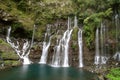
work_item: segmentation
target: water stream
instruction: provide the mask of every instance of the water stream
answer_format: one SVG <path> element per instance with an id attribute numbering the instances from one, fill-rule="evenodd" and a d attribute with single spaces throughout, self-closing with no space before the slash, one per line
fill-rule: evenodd
<path id="1" fill-rule="evenodd" d="M 33 63 L 29 60 L 28 55 L 30 54 L 30 50 L 33 45 L 34 36 L 35 32 L 35 24 L 34 26 L 33 33 L 31 43 L 29 43 L 31 42 L 26 39 L 23 40 L 23 44 L 22 49 L 19 41 L 16 41 L 16 43 L 11 40 L 10 37 L 11 27 L 8 28 L 8 29 L 7 38 L 6 36 L 7 44 L 8 42 L 15 51 L 20 58 L 21 59 L 23 59 L 23 64 L 28 64 Z"/>
<path id="2" fill-rule="evenodd" d="M 99 62 L 100 58 L 100 54 L 99 45 L 99 29 L 97 27 L 96 32 L 96 36 L 95 40 L 96 38 L 95 43 L 96 41 L 95 45 L 96 43 L 95 49 L 96 47 L 95 52 L 95 62 L 93 62 L 97 65 L 100 64 L 100 60 Z"/>
<path id="3" fill-rule="evenodd" d="M 83 48 L 82 35 L 82 31 L 83 30 L 79 29 L 78 34 L 78 39 L 79 51 L 79 67 L 83 67 L 83 49 L 81 48 Z"/>
<path id="4" fill-rule="evenodd" d="M 51 43 L 51 36 L 52 38 L 50 31 L 51 27 L 50 29 L 50 25 L 48 25 L 47 28 L 45 35 L 45 37 L 43 43 L 42 55 L 39 63 L 44 64 L 46 64 L 47 61 L 48 51 L 49 48 Z"/>

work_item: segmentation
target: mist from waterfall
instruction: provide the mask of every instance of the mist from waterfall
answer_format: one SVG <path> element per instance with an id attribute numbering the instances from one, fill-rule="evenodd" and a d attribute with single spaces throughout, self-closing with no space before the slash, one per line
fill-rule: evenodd
<path id="1" fill-rule="evenodd" d="M 34 26 L 33 33 L 31 42 L 26 39 L 24 39 L 22 49 L 20 44 L 21 43 L 17 41 L 16 43 L 14 42 L 10 39 L 11 27 L 8 28 L 7 38 L 6 36 L 7 44 L 8 42 L 15 51 L 20 58 L 21 59 L 23 59 L 23 62 L 21 63 L 25 64 L 29 64 L 33 63 L 29 60 L 28 55 L 30 54 L 30 50 L 33 45 L 34 38 L 35 30 L 35 24 Z"/>
<path id="2" fill-rule="evenodd" d="M 44 64 L 46 64 L 47 61 L 48 51 L 49 48 L 51 43 L 51 37 L 52 37 L 50 32 L 51 28 L 50 25 L 47 25 L 47 29 L 45 35 L 45 37 L 43 42 L 42 55 L 39 63 Z"/>
<path id="3" fill-rule="evenodd" d="M 83 67 L 83 46 L 82 35 L 82 31 L 83 30 L 79 29 L 78 34 L 78 39 L 79 51 L 79 67 Z"/>

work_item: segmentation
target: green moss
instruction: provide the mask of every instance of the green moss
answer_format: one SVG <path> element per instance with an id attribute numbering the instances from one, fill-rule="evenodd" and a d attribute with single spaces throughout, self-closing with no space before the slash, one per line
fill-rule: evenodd
<path id="1" fill-rule="evenodd" d="M 9 61 L 4 61 L 4 66 L 11 66 L 12 65 L 12 61 L 8 60 Z"/>
<path id="2" fill-rule="evenodd" d="M 10 60 L 8 59 L 13 60 L 18 60 L 19 58 L 15 52 L 12 53 L 12 51 L 10 52 L 6 53 L 8 52 L 5 53 L 4 51 L 1 55 L 1 57 L 4 59 Z"/>
<path id="3" fill-rule="evenodd" d="M 9 47 L 11 46 L 2 39 L 0 39 L 0 45 L 3 46 L 9 46 Z"/>
<path id="4" fill-rule="evenodd" d="M 73 30 L 72 35 L 72 40 L 75 40 L 75 42 L 78 38 L 78 32 L 79 28 L 77 27 L 76 26 Z"/>
<path id="5" fill-rule="evenodd" d="M 16 66 L 22 64 L 18 61 L 16 61 L 6 60 L 5 62 L 4 60 L 4 65 L 7 66 Z"/>
<path id="6" fill-rule="evenodd" d="M 2 59 L 1 61 L 0 59 L 0 66 L 3 62 Z"/>
<path id="7" fill-rule="evenodd" d="M 12 66 L 16 66 L 21 65 L 21 62 L 19 61 L 12 61 Z"/>
<path id="8" fill-rule="evenodd" d="M 4 41 L 5 40 L 0 39 L 0 52 L 1 56 L 0 54 L 1 58 L 6 59 L 11 59 L 18 60 L 19 58 L 15 52 L 13 50 L 9 44 Z"/>
<path id="9" fill-rule="evenodd" d="M 45 31 L 45 27 L 42 26 L 41 25 L 39 29 L 38 27 L 35 33 L 35 39 L 42 41 L 43 39 L 43 38 Z"/>
<path id="10" fill-rule="evenodd" d="M 73 43 L 72 46 L 71 46 L 73 51 L 76 51 L 77 47 L 78 47 L 77 44 Z"/>
<path id="11" fill-rule="evenodd" d="M 109 73 L 106 77 L 111 80 L 120 80 L 120 68 L 113 68 L 115 69 L 111 69 Z"/>

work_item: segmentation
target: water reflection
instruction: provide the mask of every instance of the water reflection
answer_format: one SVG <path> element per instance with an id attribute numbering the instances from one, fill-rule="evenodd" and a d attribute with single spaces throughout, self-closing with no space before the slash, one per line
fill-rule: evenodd
<path id="1" fill-rule="evenodd" d="M 54 68 L 47 65 L 42 64 L 42 65 L 37 64 L 33 64 L 31 65 L 27 65 L 19 67 L 14 68 L 6 71 L 1 71 L 0 74 L 0 80 L 96 80 L 95 75 L 89 72 L 83 70 L 79 70 L 71 67 L 65 68 Z"/>
<path id="2" fill-rule="evenodd" d="M 61 80 L 70 80 L 68 76 L 68 69 L 64 68 L 62 70 L 62 74 L 61 75 L 63 76 Z"/>
<path id="3" fill-rule="evenodd" d="M 20 75 L 21 73 L 20 77 L 21 79 L 25 79 L 27 76 L 27 74 L 29 66 L 27 65 L 25 65 L 21 67 L 20 70 Z"/>
<path id="4" fill-rule="evenodd" d="M 39 80 L 47 80 L 46 77 L 47 77 L 46 74 L 49 74 L 49 70 L 47 73 L 47 71 L 44 64 L 41 64 L 39 67 Z"/>

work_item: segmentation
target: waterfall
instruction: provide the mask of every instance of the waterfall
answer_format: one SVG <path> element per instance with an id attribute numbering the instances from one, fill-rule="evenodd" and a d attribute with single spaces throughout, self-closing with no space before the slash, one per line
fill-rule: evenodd
<path id="1" fill-rule="evenodd" d="M 96 49 L 95 56 L 95 63 L 96 65 L 100 64 L 100 60 L 99 62 L 100 58 L 100 54 L 99 45 L 99 29 L 97 27 L 96 32 L 96 40 L 95 41 L 96 47 L 95 51 Z"/>
<path id="2" fill-rule="evenodd" d="M 51 43 L 51 37 L 50 33 L 51 35 L 50 30 L 50 25 L 47 26 L 47 32 L 46 30 L 45 37 L 43 43 L 42 55 L 39 63 L 44 64 L 46 64 L 47 61 L 48 51 L 49 48 Z"/>
<path id="3" fill-rule="evenodd" d="M 96 47 L 95 58 L 95 62 L 94 62 L 96 65 L 101 64 L 106 64 L 106 63 L 108 59 L 106 51 L 106 48 L 105 43 L 106 45 L 105 39 L 106 35 L 105 37 L 106 33 L 105 35 L 106 28 L 105 30 L 105 25 L 102 24 L 104 23 L 101 23 L 100 34 L 99 36 L 99 30 L 97 27 L 96 32 Z M 98 44 L 101 43 L 101 45 Z M 99 38 L 100 36 L 100 40 Z M 100 51 L 101 51 L 101 52 L 100 53 Z"/>
<path id="4" fill-rule="evenodd" d="M 24 41 L 22 49 L 21 50 L 20 44 L 21 43 L 17 41 L 16 44 L 13 42 L 12 41 L 10 38 L 11 27 L 8 28 L 8 31 L 6 39 L 7 41 L 15 51 L 20 58 L 21 59 L 23 59 L 23 64 L 28 64 L 33 63 L 29 60 L 28 55 L 30 54 L 30 50 L 33 44 L 34 37 L 35 31 L 35 24 L 34 26 L 32 38 L 31 44 L 26 38 Z"/>
<path id="5" fill-rule="evenodd" d="M 71 25 L 70 17 L 69 19 L 68 17 L 68 27 L 66 31 L 64 33 L 62 37 L 59 41 L 59 43 L 56 47 L 55 45 L 55 52 L 53 56 L 52 63 L 51 65 L 55 67 L 59 67 L 60 66 L 65 67 L 69 67 L 69 62 L 68 58 L 69 52 L 69 43 L 70 39 L 73 29 L 70 29 Z M 57 40 L 57 42 L 58 42 L 58 41 Z"/>
<path id="6" fill-rule="evenodd" d="M 78 27 L 78 21 L 76 15 L 74 18 L 74 27 Z"/>
<path id="7" fill-rule="evenodd" d="M 116 52 L 113 57 L 114 59 L 120 61 L 120 57 L 119 44 L 120 44 L 118 40 L 119 30 L 119 17 L 117 13 L 115 16 L 115 21 L 116 33 L 116 45 L 117 43 L 116 48 Z"/>
<path id="8" fill-rule="evenodd" d="M 70 29 L 67 29 L 64 34 L 60 42 L 61 42 L 60 45 L 62 45 L 62 52 L 63 56 L 62 63 L 62 67 L 69 67 L 68 55 L 69 51 L 69 43 L 72 31 L 73 31 L 73 29 L 69 30 Z"/>
<path id="9" fill-rule="evenodd" d="M 54 54 L 52 60 L 52 64 L 50 64 L 54 67 L 60 67 L 60 60 L 61 62 L 60 54 L 60 50 L 61 46 L 60 43 L 62 42 L 58 42 L 58 39 L 57 42 L 58 43 L 55 47 L 54 50 Z"/>
<path id="10" fill-rule="evenodd" d="M 79 29 L 78 34 L 78 39 L 79 51 L 79 67 L 83 67 L 83 51 L 82 46 L 83 48 L 82 35 L 82 31 L 83 30 Z"/>
<path id="11" fill-rule="evenodd" d="M 105 37 L 105 25 L 104 27 L 103 23 L 101 23 L 101 29 L 100 33 L 101 41 L 101 64 L 106 64 L 107 60 L 107 57 L 104 55 L 106 54 L 104 48 L 105 48 L 104 44 L 105 46 L 105 41 L 104 43 Z"/>
<path id="12" fill-rule="evenodd" d="M 105 44 L 106 46 L 106 39 L 108 35 L 106 35 L 106 30 L 107 32 L 106 27 L 106 26 L 102 24 L 104 23 L 101 23 L 101 64 L 106 64 L 107 60 L 108 62 L 109 57 L 106 55 L 109 53 L 106 53 L 107 51 Z"/>

